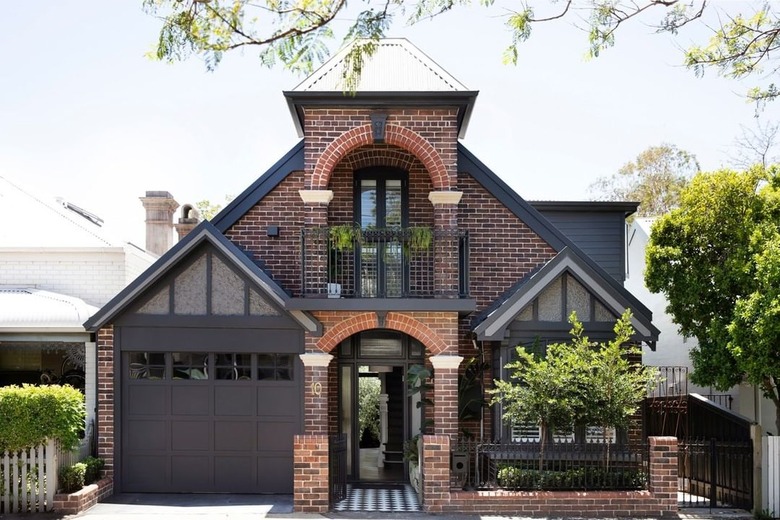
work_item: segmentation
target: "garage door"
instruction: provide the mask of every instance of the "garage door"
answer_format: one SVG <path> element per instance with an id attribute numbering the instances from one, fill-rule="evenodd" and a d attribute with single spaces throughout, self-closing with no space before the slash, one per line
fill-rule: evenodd
<path id="1" fill-rule="evenodd" d="M 301 371 L 298 356 L 294 354 L 171 352 L 124 352 L 122 381 L 121 488 L 123 492 L 219 492 L 242 493 L 293 493 L 293 436 L 301 431 Z"/>

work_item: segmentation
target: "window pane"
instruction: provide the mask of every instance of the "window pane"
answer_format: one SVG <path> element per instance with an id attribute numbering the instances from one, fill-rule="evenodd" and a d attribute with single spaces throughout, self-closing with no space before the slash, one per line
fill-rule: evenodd
<path id="1" fill-rule="evenodd" d="M 128 371 L 130 379 L 165 379 L 165 353 L 133 352 L 128 355 Z"/>
<path id="2" fill-rule="evenodd" d="M 173 375 L 174 379 L 184 379 L 203 380 L 208 379 L 208 353 L 176 352 L 172 353 L 173 367 Z"/>
<path id="3" fill-rule="evenodd" d="M 400 228 L 402 224 L 402 188 L 400 179 L 387 179 L 385 182 L 385 228 Z"/>
<path id="4" fill-rule="evenodd" d="M 260 354 L 258 357 L 258 380 L 275 380 L 279 381 L 284 380 L 288 381 L 293 379 L 293 362 L 294 356 L 289 354 Z"/>
<path id="5" fill-rule="evenodd" d="M 377 227 L 377 197 L 376 180 L 362 179 L 360 188 L 361 206 L 361 224 L 362 228 L 373 227 Z"/>
<path id="6" fill-rule="evenodd" d="M 222 380 L 246 380 L 251 378 L 251 354 L 221 353 L 216 355 L 216 378 Z"/>

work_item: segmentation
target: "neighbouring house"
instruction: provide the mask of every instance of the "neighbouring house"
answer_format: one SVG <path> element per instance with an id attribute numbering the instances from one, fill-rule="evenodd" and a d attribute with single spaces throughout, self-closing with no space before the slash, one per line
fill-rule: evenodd
<path id="1" fill-rule="evenodd" d="M 152 264 L 164 249 L 158 249 L 156 255 L 118 237 L 118 233 L 108 230 L 100 217 L 63 199 L 47 195 L 3 174 L 0 178 L 0 205 L 8 221 L 18 223 L 0 228 L 0 385 L 23 384 L 71 384 L 85 392 L 88 429 L 94 421 L 97 404 L 97 352 L 94 336 L 82 326 L 88 318 Z M 147 212 L 147 221 L 154 220 L 147 234 L 147 240 L 157 241 L 166 249 L 172 247 L 174 234 L 173 211 L 179 206 L 167 192 L 150 192 L 152 203 L 162 200 L 168 209 L 166 226 L 164 216 Z"/>
<path id="2" fill-rule="evenodd" d="M 569 338 L 568 314 L 576 310 L 592 340 L 610 339 L 615 319 L 631 308 L 636 341 L 653 346 L 659 337 L 650 310 L 623 286 L 625 267 L 625 217 L 637 204 L 602 204 L 602 212 L 578 216 L 576 202 L 558 206 L 561 227 L 579 225 L 591 238 L 574 241 L 554 223 L 555 204 L 529 204 L 461 144 L 477 96 L 405 39 L 386 39 L 364 65 L 356 93 L 345 96 L 340 82 L 346 49 L 285 95 L 300 142 L 210 221 L 203 221 L 84 323 L 97 338 L 101 393 L 98 405 L 99 448 L 117 492 L 184 492 L 293 493 L 297 511 L 327 511 L 329 486 L 328 450 L 333 434 L 346 435 L 346 472 L 349 480 L 406 480 L 406 462 L 397 456 L 430 418 L 432 439 L 446 443 L 465 432 L 484 440 L 528 434 L 500 421 L 500 411 L 479 407 L 467 418 L 459 419 L 458 387 L 463 366 L 475 358 L 490 366 L 479 378 L 482 383 L 507 375 L 504 366 L 518 344 L 543 344 Z M 358 379 L 373 376 L 381 380 L 382 448 L 366 463 L 360 445 Z M 409 369 L 422 364 L 433 369 L 432 406 L 417 407 L 418 397 L 405 385 Z M 431 494 L 434 471 L 423 467 L 423 483 Z M 448 450 L 435 467 L 449 471 Z M 430 511 L 447 509 L 432 498 L 426 504 Z"/>
<path id="3" fill-rule="evenodd" d="M 644 274 L 646 262 L 645 252 L 650 236 L 653 218 L 637 218 L 629 224 L 627 241 L 628 247 L 628 272 L 625 283 L 626 288 L 648 306 L 653 314 L 653 322 L 662 331 L 655 350 L 645 349 L 643 356 L 644 364 L 663 367 L 666 388 L 658 390 L 662 395 L 679 396 L 696 393 L 720 406 L 761 425 L 763 431 L 772 434 L 777 434 L 775 424 L 775 406 L 770 400 L 762 396 L 754 385 L 745 384 L 734 386 L 726 392 L 719 391 L 712 387 L 700 387 L 689 380 L 693 368 L 689 353 L 697 344 L 696 338 L 686 338 L 679 334 L 679 329 L 666 311 L 667 301 L 663 293 L 651 293 L 644 284 Z"/>

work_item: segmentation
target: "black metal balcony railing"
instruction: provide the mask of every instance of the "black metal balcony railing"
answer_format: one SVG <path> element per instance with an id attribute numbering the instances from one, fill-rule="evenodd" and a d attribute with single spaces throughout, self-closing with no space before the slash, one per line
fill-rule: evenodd
<path id="1" fill-rule="evenodd" d="M 301 252 L 302 256 L 302 284 L 304 296 L 319 296 L 357 298 L 411 298 L 466 297 L 468 292 L 468 235 L 466 231 L 455 229 L 407 228 L 391 229 L 363 229 L 338 227 L 304 228 L 302 232 Z"/>

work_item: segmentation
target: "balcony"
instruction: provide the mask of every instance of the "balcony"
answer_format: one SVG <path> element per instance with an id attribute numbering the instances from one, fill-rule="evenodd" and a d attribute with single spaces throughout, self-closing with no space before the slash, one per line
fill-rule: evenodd
<path id="1" fill-rule="evenodd" d="M 302 296 L 307 297 L 360 299 L 365 298 L 405 299 L 468 298 L 468 235 L 466 231 L 455 229 L 436 229 L 421 227 L 386 229 L 363 229 L 346 226 L 303 228 L 301 245 L 302 263 Z"/>

